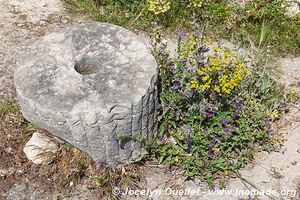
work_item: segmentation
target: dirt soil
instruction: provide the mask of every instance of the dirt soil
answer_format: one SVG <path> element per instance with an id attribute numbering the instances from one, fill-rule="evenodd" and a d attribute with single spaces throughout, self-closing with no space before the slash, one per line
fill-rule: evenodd
<path id="1" fill-rule="evenodd" d="M 53 199 L 77 200 L 87 199 L 91 200 L 100 198 L 95 190 L 89 190 L 87 180 L 83 180 L 79 183 L 73 184 L 71 183 L 62 188 L 56 183 L 57 178 L 55 174 L 49 173 L 49 167 L 36 166 L 28 162 L 22 151 L 24 145 L 35 130 L 22 119 L 20 112 L 0 117 L 0 200 L 25 200 L 30 199 L 34 200 Z M 33 43 L 46 34 L 57 28 L 78 22 L 87 21 L 83 16 L 75 16 L 66 12 L 60 0 L 42 0 L 38 1 L 32 0 L 0 0 L 0 100 L 10 97 L 15 98 L 15 90 L 13 84 L 13 74 L 19 61 L 26 53 Z M 286 189 L 298 191 L 296 195 L 277 196 L 273 197 L 261 196 L 255 199 L 300 199 L 300 105 L 296 103 L 291 105 L 290 112 L 280 122 L 280 128 L 285 133 L 288 140 L 285 144 L 282 152 L 266 153 L 258 153 L 255 157 L 254 161 L 241 171 L 241 175 L 254 185 L 263 190 L 273 189 L 279 191 Z M 140 171 L 145 175 L 146 183 L 140 186 L 147 189 L 156 190 L 163 190 L 167 188 L 200 190 L 202 195 L 191 196 L 157 195 L 153 199 L 222 199 L 242 199 L 242 197 L 224 196 L 209 196 L 207 185 L 199 180 L 185 181 L 180 171 L 165 168 L 147 163 Z M 282 59 L 279 62 L 282 67 L 283 75 L 283 83 L 298 90 L 300 77 L 300 58 Z M 226 189 L 248 189 L 239 178 L 229 180 Z M 126 199 L 147 199 L 144 197 L 122 196 Z M 246 194 L 243 199 L 250 199 Z M 248 187 L 253 188 L 249 183 Z"/>

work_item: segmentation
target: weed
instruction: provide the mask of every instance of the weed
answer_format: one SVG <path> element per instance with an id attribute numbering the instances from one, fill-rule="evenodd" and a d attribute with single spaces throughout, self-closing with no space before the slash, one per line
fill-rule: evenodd
<path id="1" fill-rule="evenodd" d="M 93 169 L 93 174 L 91 177 L 92 180 L 94 180 L 95 184 L 100 190 L 101 196 L 106 196 L 107 199 L 121 199 L 121 192 L 125 191 L 127 188 L 138 189 L 139 187 L 138 183 L 141 181 L 141 177 L 138 173 L 134 172 L 136 171 L 134 165 L 124 165 L 117 167 L 119 168 L 104 167 L 100 165 L 96 165 Z"/>
<path id="2" fill-rule="evenodd" d="M 87 175 L 90 167 L 93 163 L 90 157 L 75 148 L 71 145 L 65 143 L 65 144 L 61 145 L 57 154 L 55 158 L 52 162 L 50 166 L 50 174 L 60 174 L 57 178 L 56 182 L 60 185 L 64 185 L 64 186 L 68 184 L 72 181 L 79 181 L 79 180 Z"/>
<path id="3" fill-rule="evenodd" d="M 5 99 L 7 100 L 2 100 L 0 103 L 0 117 L 8 113 L 14 113 L 18 111 L 18 109 L 16 105 L 13 100 L 9 99 Z"/>

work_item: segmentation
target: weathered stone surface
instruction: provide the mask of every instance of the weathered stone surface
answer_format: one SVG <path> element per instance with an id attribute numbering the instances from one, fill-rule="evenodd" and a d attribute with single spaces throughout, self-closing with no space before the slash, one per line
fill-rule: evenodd
<path id="1" fill-rule="evenodd" d="M 51 162 L 51 153 L 54 154 L 58 151 L 58 146 L 47 136 L 41 133 L 37 132 L 34 132 L 31 138 L 26 144 L 23 150 L 27 158 L 33 162 L 35 164 L 47 164 L 50 160 Z"/>
<path id="2" fill-rule="evenodd" d="M 114 25 L 102 23 L 87 23 L 64 28 L 46 36 L 32 46 L 31 53 L 25 57 L 15 74 L 15 84 L 23 115 L 28 120 L 58 137 L 67 141 L 83 151 L 87 152 L 96 161 L 103 161 L 111 163 L 129 158 L 133 150 L 140 148 L 138 143 L 131 140 L 116 140 L 121 136 L 134 137 L 143 135 L 152 138 L 156 128 L 155 112 L 157 104 L 157 91 L 156 84 L 157 76 L 155 60 L 144 43 L 140 42 L 135 34 L 123 28 Z"/>
<path id="3" fill-rule="evenodd" d="M 286 0 L 284 3 L 285 8 L 286 6 L 286 15 L 290 17 L 292 17 L 300 13 L 300 0 Z"/>

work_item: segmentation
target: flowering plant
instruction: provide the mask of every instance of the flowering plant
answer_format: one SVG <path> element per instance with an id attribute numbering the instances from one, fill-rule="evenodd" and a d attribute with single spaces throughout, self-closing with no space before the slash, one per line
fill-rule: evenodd
<path id="1" fill-rule="evenodd" d="M 252 158 L 253 152 L 261 147 L 266 150 L 274 148 L 274 137 L 276 133 L 271 125 L 275 119 L 270 118 L 268 112 L 275 107 L 282 104 L 268 101 L 263 98 L 274 95 L 270 92 L 275 90 L 279 95 L 276 84 L 269 79 L 267 86 L 265 80 L 261 80 L 258 70 L 252 66 L 248 66 L 230 50 L 219 45 L 211 44 L 210 38 L 202 34 L 196 35 L 180 32 L 178 36 L 178 43 L 175 56 L 172 56 L 168 50 L 166 41 L 161 38 L 160 34 L 156 31 L 153 37 L 153 52 L 159 65 L 159 72 L 160 104 L 159 117 L 160 125 L 158 137 L 152 149 L 160 162 L 166 161 L 171 164 L 179 166 L 185 170 L 185 175 L 190 178 L 202 174 L 212 184 L 213 177 L 219 174 L 227 174 L 236 170 L 243 166 Z M 262 89 L 260 84 L 264 84 L 264 89 L 268 88 L 263 97 L 259 95 Z M 276 137 L 276 142 L 282 142 L 278 139 L 283 137 Z"/>
<path id="2" fill-rule="evenodd" d="M 167 12 L 170 8 L 170 4 L 171 4 L 169 0 L 149 0 L 148 3 L 149 5 L 148 10 L 152 12 L 156 15 L 161 14 Z"/>

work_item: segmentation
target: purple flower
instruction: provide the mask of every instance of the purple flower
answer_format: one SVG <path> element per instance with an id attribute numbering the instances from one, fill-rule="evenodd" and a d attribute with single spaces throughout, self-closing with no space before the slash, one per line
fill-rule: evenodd
<path id="1" fill-rule="evenodd" d="M 177 114 L 177 112 L 175 111 L 173 111 L 173 115 L 176 116 Z"/>
<path id="2" fill-rule="evenodd" d="M 214 115 L 212 113 L 206 112 L 205 113 L 206 117 L 210 118 Z"/>
<path id="3" fill-rule="evenodd" d="M 179 33 L 178 31 L 178 36 L 181 37 L 185 34 L 183 33 L 185 32 L 181 31 Z"/>
<path id="4" fill-rule="evenodd" d="M 152 148 L 150 151 L 150 155 L 153 155 L 154 154 L 154 150 Z M 154 144 L 154 148 L 155 148 L 159 145 L 156 144 L 156 147 Z"/>
<path id="5" fill-rule="evenodd" d="M 175 65 L 173 61 L 171 61 L 168 63 L 170 67 L 174 67 Z"/>
<path id="6" fill-rule="evenodd" d="M 238 118 L 238 115 L 235 113 L 233 113 L 231 114 L 233 118 Z"/>
<path id="7" fill-rule="evenodd" d="M 192 72 L 193 70 L 193 68 L 191 67 L 186 67 L 187 72 Z"/>
<path id="8" fill-rule="evenodd" d="M 191 138 L 187 138 L 185 141 L 185 142 L 188 146 L 189 147 L 193 146 L 192 145 L 190 139 Z"/>
<path id="9" fill-rule="evenodd" d="M 187 96 L 186 93 L 180 93 L 180 97 L 184 98 L 185 97 Z"/>
<path id="10" fill-rule="evenodd" d="M 187 59 L 184 59 L 182 62 L 183 66 L 184 65 L 187 63 Z"/>
<path id="11" fill-rule="evenodd" d="M 236 101 L 236 107 L 241 107 L 241 101 Z"/>
<path id="12" fill-rule="evenodd" d="M 237 101 L 236 104 L 237 110 L 239 113 L 242 109 L 242 105 L 241 101 Z"/>
<path id="13" fill-rule="evenodd" d="M 210 156 L 214 156 L 214 153 L 211 151 L 209 151 L 208 154 Z"/>
<path id="14" fill-rule="evenodd" d="M 270 127 L 271 126 L 270 121 L 270 119 L 266 119 L 265 121 L 265 125 L 266 127 Z"/>
<path id="15" fill-rule="evenodd" d="M 178 90 L 179 88 L 179 84 L 177 82 L 173 82 L 172 87 L 170 87 L 174 90 Z"/>
<path id="16" fill-rule="evenodd" d="M 159 49 L 159 51 L 161 54 L 165 54 L 165 50 L 163 49 Z"/>
<path id="17" fill-rule="evenodd" d="M 269 129 L 265 132 L 268 134 L 272 134 L 273 131 L 270 129 Z"/>
<path id="18" fill-rule="evenodd" d="M 159 136 L 158 139 L 160 141 L 164 141 L 165 139 L 164 138 Z"/>
<path id="19" fill-rule="evenodd" d="M 258 142 L 259 141 L 255 140 L 254 139 L 253 144 L 254 147 L 257 146 Z"/>
<path id="20" fill-rule="evenodd" d="M 212 139 L 210 145 L 209 144 L 208 149 L 212 149 L 212 148 L 215 144 L 216 143 L 215 139 Z"/>
<path id="21" fill-rule="evenodd" d="M 234 125 L 232 125 L 231 128 L 233 129 L 237 129 L 238 127 Z"/>
<path id="22" fill-rule="evenodd" d="M 229 128 L 224 128 L 224 132 L 227 133 L 229 130 Z"/>
<path id="23" fill-rule="evenodd" d="M 227 120 L 223 118 L 223 119 L 220 120 L 220 122 L 223 126 L 224 125 L 228 124 L 228 121 Z"/>
<path id="24" fill-rule="evenodd" d="M 165 124 L 163 127 L 163 128 L 165 131 L 169 129 L 168 128 Z"/>

